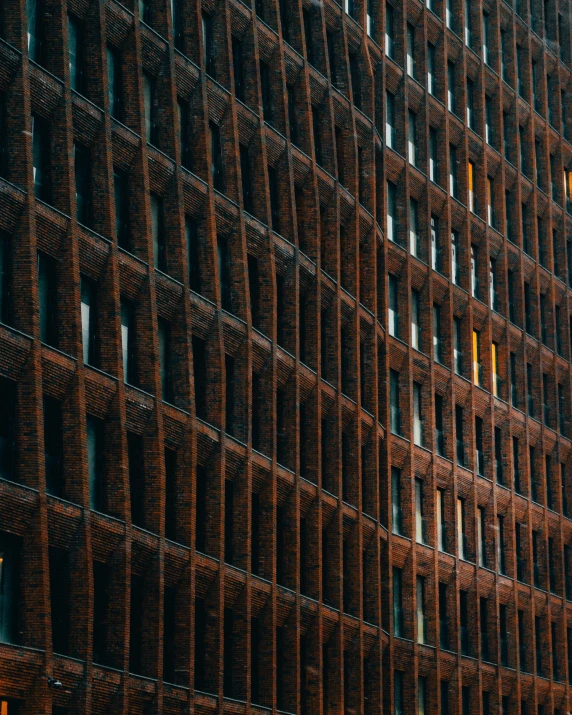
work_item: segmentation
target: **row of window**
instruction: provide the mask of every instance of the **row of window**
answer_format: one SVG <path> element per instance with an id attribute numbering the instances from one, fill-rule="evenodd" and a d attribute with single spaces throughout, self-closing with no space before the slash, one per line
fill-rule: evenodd
<path id="1" fill-rule="evenodd" d="M 429 579 L 418 575 L 411 581 L 404 570 L 393 566 L 391 582 L 391 607 L 392 633 L 398 638 L 415 638 L 420 644 L 432 644 L 433 630 L 440 649 L 492 662 L 499 660 L 501 665 L 572 683 L 572 628 L 568 627 L 563 633 L 557 621 L 519 608 L 515 611 L 508 604 L 500 603 L 497 610 L 493 600 L 462 589 L 457 593 L 454 588 L 440 581 L 435 596 L 438 618 L 434 625 L 429 622 Z M 117 666 L 120 650 L 114 640 L 113 631 L 117 614 L 113 608 L 110 585 L 116 576 L 114 563 L 93 561 L 93 661 L 102 665 Z M 16 643 L 19 639 L 21 602 L 20 591 L 22 543 L 20 539 L 0 531 L 0 642 Z M 73 655 L 71 635 L 72 617 L 70 594 L 74 577 L 71 554 L 67 550 L 49 547 L 49 564 L 53 650 L 58 654 Z M 144 576 L 133 572 L 129 585 L 130 615 L 129 671 L 152 676 L 154 666 L 146 652 L 149 625 L 156 617 L 155 605 L 149 599 L 149 584 Z M 197 690 L 213 692 L 217 669 L 209 668 L 212 655 L 208 650 L 216 623 L 216 604 L 211 594 L 194 600 L 194 685 Z M 163 679 L 177 683 L 181 672 L 176 666 L 186 663 L 187 655 L 177 645 L 178 620 L 183 618 L 186 589 L 182 583 L 165 586 L 163 596 Z M 244 636 L 244 619 L 239 607 L 224 607 L 223 672 L 223 690 L 226 697 L 245 697 L 233 674 L 238 664 L 236 657 L 240 641 Z M 250 622 L 252 701 L 264 705 L 269 692 L 260 685 L 270 676 L 263 669 L 262 650 L 272 647 L 270 625 L 262 614 Z M 294 634 L 286 625 L 275 633 L 277 651 L 282 651 Z M 395 711 L 399 711 L 404 674 L 395 671 Z M 331 677 L 329 644 L 324 644 L 323 677 Z M 308 662 L 310 643 L 303 638 L 300 644 L 303 671 Z M 287 704 L 283 684 L 278 683 L 278 706 L 281 710 Z M 283 653 L 278 653 L 277 679 L 285 677 Z M 349 653 L 344 653 L 344 666 L 351 670 Z M 415 603 L 413 619 L 406 615 L 411 603 Z M 384 625 L 390 618 L 389 612 L 384 612 Z M 413 590 L 412 599 L 407 598 L 408 589 Z"/>
<path id="2" fill-rule="evenodd" d="M 481 567 L 488 568 L 495 566 L 499 573 L 508 577 L 516 576 L 517 580 L 527 584 L 530 579 L 535 587 L 565 596 L 568 600 L 572 600 L 572 579 L 570 575 L 572 547 L 565 545 L 563 549 L 559 549 L 552 535 L 544 542 L 539 531 L 532 529 L 530 543 L 527 537 L 527 525 L 515 521 L 514 533 L 504 524 L 509 522 L 504 515 L 497 515 L 496 520 L 491 520 L 485 506 L 478 506 L 475 518 L 469 520 L 467 499 L 457 496 L 454 513 L 448 490 L 439 487 L 435 494 L 435 513 L 437 548 L 443 552 L 451 552 L 456 538 L 456 553 L 460 559 L 475 562 Z M 392 532 L 398 535 L 407 536 L 410 528 L 417 543 L 431 545 L 429 534 L 432 514 L 427 503 L 429 499 L 423 479 L 415 478 L 413 496 L 415 507 L 414 522 L 407 525 L 404 497 L 405 485 L 400 469 L 391 467 Z M 513 536 L 516 544 L 514 564 L 509 563 Z M 491 538 L 486 535 L 492 531 L 496 533 L 496 549 Z M 562 498 L 566 501 L 565 486 L 562 480 Z M 546 457 L 546 466 L 550 470 L 550 458 Z M 532 546 L 532 562 L 527 556 Z"/>

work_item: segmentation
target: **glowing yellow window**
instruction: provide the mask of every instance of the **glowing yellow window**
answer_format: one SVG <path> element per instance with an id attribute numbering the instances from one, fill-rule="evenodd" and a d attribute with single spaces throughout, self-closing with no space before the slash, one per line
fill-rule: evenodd
<path id="1" fill-rule="evenodd" d="M 480 385 L 480 365 L 479 342 L 479 334 L 477 330 L 473 330 L 473 354 L 474 376 L 474 382 L 476 385 Z"/>
<path id="2" fill-rule="evenodd" d="M 498 348 L 497 344 L 493 342 L 491 348 L 492 370 L 493 388 L 493 392 L 494 396 L 498 396 L 499 387 L 498 366 L 498 359 L 497 352 Z"/>

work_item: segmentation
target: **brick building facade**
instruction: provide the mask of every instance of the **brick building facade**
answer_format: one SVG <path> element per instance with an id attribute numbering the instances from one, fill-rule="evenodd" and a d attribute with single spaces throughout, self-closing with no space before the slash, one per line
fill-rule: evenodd
<path id="1" fill-rule="evenodd" d="M 254 0 L 127 0 L 1 0 L 0 22 L 0 715 L 171 715 L 219 713 L 458 715 L 563 715 L 572 709 L 572 48 L 571 4 L 565 0 L 394 0 Z"/>

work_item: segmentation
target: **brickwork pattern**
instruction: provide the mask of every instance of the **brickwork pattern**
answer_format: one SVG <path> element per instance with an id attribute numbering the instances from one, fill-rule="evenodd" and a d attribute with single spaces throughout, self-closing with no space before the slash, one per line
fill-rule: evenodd
<path id="1" fill-rule="evenodd" d="M 33 2 L 4 0 L 1 4 L 0 89 L 3 93 L 0 222 L 5 247 L 2 284 L 9 287 L 0 325 L 0 371 L 6 415 L 14 410 L 11 466 L 0 481 L 0 542 L 18 551 L 18 624 L 12 643 L 0 643 L 1 715 L 285 712 L 312 715 L 339 713 L 566 713 L 572 708 L 572 395 L 571 391 L 572 287 L 572 6 L 564 0 L 429 1 L 327 0 L 185 1 L 43 0 L 36 6 L 44 40 L 31 59 L 27 24 Z M 41 342 L 38 252 L 52 260 L 56 288 L 51 340 Z M 46 456 L 48 403 L 63 422 L 58 488 L 50 487 Z M 49 138 L 44 200 L 35 197 L 33 138 L 43 125 Z M 92 286 L 93 358 L 83 364 L 82 283 Z M 81 150 L 87 158 L 90 207 L 79 222 L 77 179 Z M 98 432 L 99 508 L 93 509 L 88 430 Z M 134 349 L 127 382 L 121 329 L 127 305 Z M 71 79 L 70 19 L 79 32 L 78 79 Z M 418 300 L 418 342 L 414 342 L 410 317 Z M 152 224 L 156 201 L 161 205 L 159 229 Z M 393 306 L 388 291 L 390 274 L 397 286 Z M 400 329 L 389 326 L 396 307 Z"/>

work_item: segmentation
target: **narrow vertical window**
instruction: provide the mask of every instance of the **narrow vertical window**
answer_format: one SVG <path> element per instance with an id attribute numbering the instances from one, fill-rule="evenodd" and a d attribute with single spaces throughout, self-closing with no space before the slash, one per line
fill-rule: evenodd
<path id="1" fill-rule="evenodd" d="M 83 361 L 87 365 L 96 366 L 97 361 L 96 356 L 96 323 L 95 300 L 95 285 L 88 279 L 81 276 L 81 308 Z"/>
<path id="2" fill-rule="evenodd" d="M 50 131 L 48 122 L 42 117 L 36 115 L 32 115 L 32 140 L 34 194 L 36 198 L 48 203 L 50 202 L 51 196 L 50 165 Z"/>
<path id="3" fill-rule="evenodd" d="M 387 180 L 387 239 L 393 242 L 397 242 L 397 211 L 396 188 L 395 184 Z"/>
<path id="4" fill-rule="evenodd" d="M 38 277 L 38 292 L 39 308 L 40 340 L 50 346 L 57 347 L 58 343 L 57 269 L 55 260 L 45 254 L 38 252 L 38 261 L 37 265 Z"/>
<path id="5" fill-rule="evenodd" d="M 446 551 L 446 546 L 447 542 L 446 535 L 445 506 L 445 495 L 443 489 L 439 488 L 437 491 L 437 513 L 438 545 L 438 549 L 443 552 Z"/>
<path id="6" fill-rule="evenodd" d="M 435 183 L 438 183 L 439 179 L 438 145 L 438 134 L 436 129 L 430 126 L 429 135 L 429 179 Z"/>
<path id="7" fill-rule="evenodd" d="M 392 274 L 389 274 L 388 279 L 388 322 L 389 334 L 394 337 L 398 338 L 400 337 L 399 314 L 399 301 L 398 297 L 399 285 L 397 277 Z"/>
<path id="8" fill-rule="evenodd" d="M 87 445 L 87 457 L 90 498 L 91 509 L 98 511 L 103 511 L 104 506 L 103 461 L 103 425 L 102 421 L 95 417 L 87 414 L 86 421 Z"/>
<path id="9" fill-rule="evenodd" d="M 135 363 L 135 311 L 132 304 L 122 299 L 121 304 L 121 326 L 122 348 L 122 357 L 124 381 L 129 384 L 136 384 Z"/>
<path id="10" fill-rule="evenodd" d="M 416 290 L 412 288 L 411 295 L 411 346 L 418 351 L 420 348 L 420 293 Z"/>
<path id="11" fill-rule="evenodd" d="M 154 193 L 151 193 L 150 198 L 151 222 L 151 229 L 154 267 L 163 272 L 167 273 L 167 249 L 165 235 L 163 199 Z"/>
<path id="12" fill-rule="evenodd" d="M 385 26 L 385 49 L 386 55 L 393 60 L 395 56 L 395 44 L 394 17 L 395 13 L 393 5 L 386 1 Z"/>
<path id="13" fill-rule="evenodd" d="M 161 383 L 162 399 L 167 402 L 172 402 L 173 398 L 172 372 L 171 339 L 171 324 L 162 319 L 159 319 L 158 326 L 159 352 L 159 356 Z"/>
<path id="14" fill-rule="evenodd" d="M 409 206 L 409 225 L 410 251 L 412 256 L 420 257 L 420 240 L 418 226 L 418 204 L 416 200 L 410 197 Z"/>
<path id="15" fill-rule="evenodd" d="M 462 353 L 461 330 L 461 319 L 454 316 L 454 370 L 456 374 L 462 375 L 463 370 L 462 361 Z"/>
<path id="16" fill-rule="evenodd" d="M 422 398 L 421 385 L 415 381 L 413 384 L 413 430 L 414 444 L 420 446 L 424 446 L 423 424 L 421 415 L 422 409 Z"/>
<path id="17" fill-rule="evenodd" d="M 397 435 L 401 435 L 401 415 L 399 403 L 399 372 L 390 369 L 390 418 L 391 432 Z"/>
<path id="18" fill-rule="evenodd" d="M 110 115 L 114 118 L 121 119 L 122 113 L 122 92 L 121 65 L 119 51 L 111 45 L 107 45 L 106 50 L 107 63 L 108 97 Z"/>
<path id="19" fill-rule="evenodd" d="M 415 515 L 416 537 L 417 543 L 427 543 L 426 534 L 426 529 L 423 502 L 423 483 L 421 479 L 415 478 Z"/>
<path id="20" fill-rule="evenodd" d="M 393 533 L 401 535 L 403 532 L 402 513 L 401 504 L 401 472 L 398 468 L 391 466 L 391 488 L 392 510 L 392 527 Z"/>
<path id="21" fill-rule="evenodd" d="M 417 639 L 418 643 L 424 644 L 427 642 L 426 637 L 426 626 L 425 603 L 425 579 L 421 576 L 417 576 L 416 583 L 417 629 Z M 423 713 L 424 711 L 424 691 L 423 693 Z"/>
<path id="22" fill-rule="evenodd" d="M 84 89 L 83 62 L 83 56 L 82 56 L 84 44 L 83 29 L 79 21 L 74 17 L 68 14 L 68 38 L 70 83 L 71 89 L 79 93 L 83 93 Z"/>
<path id="23" fill-rule="evenodd" d="M 464 560 L 467 558 L 466 549 L 466 541 L 464 519 L 464 500 L 458 496 L 457 501 L 457 527 L 458 549 L 458 554 L 459 558 Z"/>
<path id="24" fill-rule="evenodd" d="M 395 149 L 396 130 L 395 127 L 395 95 L 386 90 L 386 126 L 385 139 L 387 148 Z"/>

